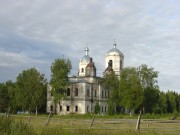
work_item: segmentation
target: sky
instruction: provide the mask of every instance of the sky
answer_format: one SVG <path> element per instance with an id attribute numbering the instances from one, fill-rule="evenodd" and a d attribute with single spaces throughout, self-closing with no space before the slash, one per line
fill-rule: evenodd
<path id="1" fill-rule="evenodd" d="M 51 75 L 50 67 L 53 61 L 58 58 L 69 58 L 72 63 L 72 68 L 71 75 L 77 75 L 79 61 L 85 54 L 84 48 L 89 47 L 89 55 L 92 57 L 97 69 L 97 76 L 101 76 L 106 67 L 105 66 L 105 58 L 107 51 L 112 48 L 115 40 L 118 49 L 125 55 L 124 64 L 125 68 L 130 66 L 137 67 L 142 64 L 146 64 L 150 67 L 159 72 L 158 83 L 161 91 L 165 91 L 172 90 L 180 93 L 180 0 L 0 0 L 0 82 L 5 82 L 8 80 L 16 81 L 16 77 L 24 70 L 34 67 L 40 72 L 49 80 Z"/>

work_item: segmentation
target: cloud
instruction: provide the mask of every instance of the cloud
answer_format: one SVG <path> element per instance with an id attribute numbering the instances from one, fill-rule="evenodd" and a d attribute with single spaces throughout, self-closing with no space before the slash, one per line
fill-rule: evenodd
<path id="1" fill-rule="evenodd" d="M 179 84 L 174 78 L 180 77 L 180 59 L 180 49 L 179 45 L 180 41 L 179 37 L 180 33 L 180 26 L 179 11 L 180 13 L 179 1 L 169 1 L 155 0 L 149 1 L 141 0 L 137 1 L 125 0 L 105 0 L 101 1 L 91 0 L 78 0 L 74 1 L 70 0 L 61 0 L 63 1 L 54 0 L 50 1 L 46 0 L 34 0 L 30 1 L 26 0 L 21 1 L 19 0 L 8 0 L 4 1 L 0 1 L 0 67 L 1 68 L 0 75 L 1 76 L 0 81 L 6 81 L 7 79 L 13 79 L 24 69 L 35 66 L 42 72 L 45 73 L 47 78 L 50 79 L 50 66 L 53 60 L 60 57 L 70 58 L 73 64 L 72 75 L 77 74 L 79 61 L 85 54 L 84 49 L 87 45 L 90 50 L 90 56 L 92 56 L 97 68 L 97 73 L 100 77 L 105 68 L 105 56 L 107 51 L 112 48 L 113 40 L 116 38 L 117 46 L 125 56 L 125 66 L 138 66 L 145 63 L 156 70 L 160 71 L 159 78 L 159 84 L 162 90 L 172 89 L 180 92 L 180 88 Z"/>

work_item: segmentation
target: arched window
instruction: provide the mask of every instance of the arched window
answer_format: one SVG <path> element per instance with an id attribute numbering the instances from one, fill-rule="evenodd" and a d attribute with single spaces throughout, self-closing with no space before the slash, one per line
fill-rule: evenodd
<path id="1" fill-rule="evenodd" d="M 95 90 L 94 95 L 94 97 L 97 97 L 97 90 Z"/>
<path id="2" fill-rule="evenodd" d="M 52 113 L 53 109 L 53 105 L 50 106 L 50 110 Z"/>
<path id="3" fill-rule="evenodd" d="M 67 91 L 67 96 L 70 96 L 70 88 L 68 88 Z"/>
<path id="4" fill-rule="evenodd" d="M 113 67 L 113 61 L 111 60 L 109 60 L 109 65 L 112 69 Z"/>
<path id="5" fill-rule="evenodd" d="M 82 67 L 81 72 L 84 73 L 84 68 L 83 69 Z"/>
<path id="6" fill-rule="evenodd" d="M 87 112 L 89 112 L 89 106 L 87 106 Z"/>
<path id="7" fill-rule="evenodd" d="M 104 98 L 104 91 L 102 89 L 102 93 L 101 97 Z"/>
<path id="8" fill-rule="evenodd" d="M 76 88 L 75 91 L 75 96 L 78 96 L 78 88 Z"/>
<path id="9" fill-rule="evenodd" d="M 60 106 L 60 111 L 62 111 L 62 106 Z"/>
<path id="10" fill-rule="evenodd" d="M 87 89 L 87 97 L 91 96 L 90 95 L 90 91 L 91 90 Z"/>
<path id="11" fill-rule="evenodd" d="M 78 106 L 75 106 L 75 112 L 78 112 Z"/>

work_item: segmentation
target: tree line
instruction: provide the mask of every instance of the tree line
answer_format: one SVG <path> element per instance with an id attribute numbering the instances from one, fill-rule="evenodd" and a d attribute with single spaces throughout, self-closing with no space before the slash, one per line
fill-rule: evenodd
<path id="1" fill-rule="evenodd" d="M 17 113 L 18 111 L 21 113 L 26 111 L 29 113 L 34 112 L 37 116 L 38 111 L 42 113 L 46 113 L 47 90 L 47 84 L 48 84 L 47 80 L 44 75 L 44 74 L 40 73 L 36 68 L 33 67 L 26 70 L 23 70 L 17 77 L 15 82 L 12 82 L 11 80 L 4 83 L 0 83 L 0 113 L 4 113 L 9 111 L 12 113 Z M 65 89 L 69 84 L 69 80 L 68 76 L 70 72 L 71 68 L 71 60 L 62 58 L 64 59 L 58 58 L 60 59 L 55 59 L 50 68 L 51 70 L 51 76 L 50 83 L 52 87 L 52 91 L 51 91 L 54 98 L 54 102 L 60 105 L 61 102 L 63 98 L 65 98 L 66 89 Z"/>
<path id="2" fill-rule="evenodd" d="M 112 115 L 113 114 L 125 112 L 130 113 L 130 115 L 135 112 L 135 113 L 139 113 L 140 109 L 141 110 L 145 113 L 153 113 L 157 114 L 166 113 L 173 113 L 180 112 L 180 96 L 177 92 L 168 90 L 167 92 L 160 91 L 158 84 L 157 77 L 158 79 L 158 72 L 153 69 L 155 68 L 149 68 L 147 65 L 143 64 L 141 66 L 137 67 L 127 67 L 122 70 L 120 77 L 116 76 L 114 72 L 109 73 L 111 74 L 106 75 L 102 82 L 103 86 L 108 89 L 110 89 L 110 97 L 108 102 L 109 106 L 109 111 L 108 113 Z"/>
<path id="3" fill-rule="evenodd" d="M 143 110 L 144 113 L 157 113 L 155 114 L 180 112 L 180 96 L 177 92 L 171 91 L 164 92 L 159 89 L 157 78 L 158 78 L 158 72 L 153 70 L 155 68 L 150 68 L 146 65 L 142 65 L 138 67 L 127 67 L 122 70 L 120 78 L 113 72 L 105 76 L 102 80 L 102 84 L 105 88 L 110 90 L 110 96 L 108 100 L 109 107 L 108 112 L 111 115 L 124 112 L 129 112 L 130 114 L 139 112 L 139 110 Z M 0 84 L 0 113 L 8 112 L 8 110 L 12 113 L 17 113 L 17 111 L 24 111 L 33 112 L 37 114 L 38 112 L 45 113 L 46 111 L 47 89 L 47 80 L 43 74 L 39 72 L 36 68 L 33 67 L 26 70 L 23 70 L 17 77 L 15 82 L 9 81 Z M 68 76 L 71 70 L 71 62 L 69 59 L 59 58 L 53 61 L 51 67 L 51 78 L 49 83 L 52 87 L 52 94 L 55 102 L 60 106 L 62 100 L 66 98 L 67 88 L 69 84 L 69 80 Z"/>

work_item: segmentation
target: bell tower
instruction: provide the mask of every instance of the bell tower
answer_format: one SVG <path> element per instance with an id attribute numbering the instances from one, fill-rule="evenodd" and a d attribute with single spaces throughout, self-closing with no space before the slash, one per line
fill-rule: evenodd
<path id="1" fill-rule="evenodd" d="M 105 65 L 106 69 L 105 70 L 105 74 L 109 72 L 114 71 L 116 75 L 120 76 L 122 70 L 124 66 L 124 56 L 122 52 L 118 49 L 116 47 L 116 43 L 114 43 L 113 46 L 113 48 L 109 50 L 106 54 L 105 61 Z"/>

